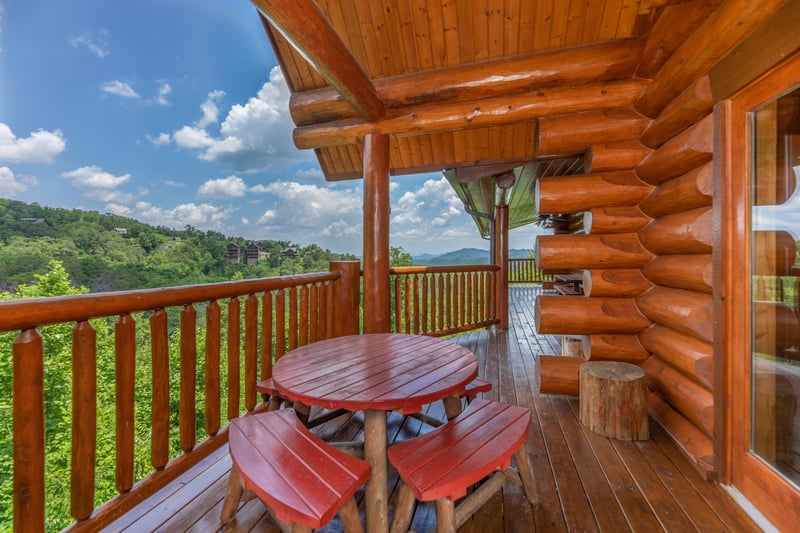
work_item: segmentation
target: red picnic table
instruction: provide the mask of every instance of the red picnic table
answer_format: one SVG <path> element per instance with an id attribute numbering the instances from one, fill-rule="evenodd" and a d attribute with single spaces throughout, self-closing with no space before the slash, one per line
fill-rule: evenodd
<path id="1" fill-rule="evenodd" d="M 477 358 L 468 348 L 437 338 L 404 334 L 367 334 L 340 337 L 317 342 L 291 350 L 279 359 L 273 368 L 273 382 L 282 396 L 309 406 L 365 412 L 364 456 L 373 469 L 365 491 L 367 532 L 388 532 L 387 439 L 386 412 L 396 410 L 406 414 L 418 413 L 426 404 L 458 395 L 477 374 Z"/>

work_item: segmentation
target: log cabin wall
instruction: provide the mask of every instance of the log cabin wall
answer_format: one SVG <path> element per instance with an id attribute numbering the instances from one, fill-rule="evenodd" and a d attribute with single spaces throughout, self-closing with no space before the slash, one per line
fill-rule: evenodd
<path id="1" fill-rule="evenodd" d="M 539 268 L 583 270 L 584 296 L 541 295 L 536 304 L 536 324 L 539 332 L 582 336 L 585 360 L 617 360 L 638 363 L 648 376 L 650 414 L 674 439 L 706 479 L 716 478 L 719 429 L 715 411 L 713 269 L 714 104 L 750 80 L 740 80 L 724 94 L 712 90 L 713 69 L 731 58 L 742 43 L 769 18 L 780 18 L 781 1 L 755 3 L 735 1 L 669 4 L 662 11 L 648 36 L 637 76 L 652 80 L 632 109 L 616 109 L 539 119 L 537 134 L 537 154 L 548 155 L 586 150 L 586 175 L 539 180 L 537 202 L 541 214 L 584 212 L 584 234 L 540 236 L 535 246 Z M 542 390 L 578 394 L 570 378 L 576 366 L 573 358 L 547 358 L 540 364 Z"/>

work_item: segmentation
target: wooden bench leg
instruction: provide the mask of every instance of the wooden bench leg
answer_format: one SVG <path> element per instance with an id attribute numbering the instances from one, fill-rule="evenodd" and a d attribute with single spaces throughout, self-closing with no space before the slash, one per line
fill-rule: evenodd
<path id="1" fill-rule="evenodd" d="M 392 521 L 390 533 L 407 533 L 411 521 L 414 505 L 416 500 L 414 494 L 409 486 L 405 483 L 401 483 L 397 499 L 393 521 Z"/>
<path id="2" fill-rule="evenodd" d="M 221 523 L 224 525 L 235 519 L 243 489 L 243 485 L 241 477 L 236 468 L 232 466 L 224 500 L 221 512 Z"/>
<path id="3" fill-rule="evenodd" d="M 453 419 L 457 416 L 462 412 L 462 406 L 460 398 L 457 396 L 449 396 L 443 400 L 445 411 L 446 417 L 448 421 Z"/>
<path id="4" fill-rule="evenodd" d="M 307 426 L 309 418 L 310 412 L 310 407 L 300 402 L 297 401 L 293 403 L 293 407 L 298 418 L 303 424 Z"/>
<path id="5" fill-rule="evenodd" d="M 345 533 L 363 533 L 364 531 L 363 525 L 361 521 L 357 505 L 354 499 L 350 499 L 339 511 L 339 516 Z"/>
<path id="6" fill-rule="evenodd" d="M 526 446 L 523 444 L 515 453 L 514 455 L 519 473 L 527 499 L 532 506 L 538 504 L 539 497 L 538 492 L 533 475 L 532 469 Z"/>
<path id="7" fill-rule="evenodd" d="M 436 500 L 437 533 L 456 533 L 456 517 L 454 503 L 452 499 L 448 498 L 441 498 Z"/>
<path id="8" fill-rule="evenodd" d="M 455 509 L 454 514 L 454 527 L 460 527 L 471 516 L 487 502 L 492 496 L 500 490 L 505 482 L 507 477 L 505 473 L 501 471 L 495 471 L 490 477 L 482 482 L 476 490 L 463 499 Z M 438 521 L 438 502 L 437 500 L 437 523 Z"/>

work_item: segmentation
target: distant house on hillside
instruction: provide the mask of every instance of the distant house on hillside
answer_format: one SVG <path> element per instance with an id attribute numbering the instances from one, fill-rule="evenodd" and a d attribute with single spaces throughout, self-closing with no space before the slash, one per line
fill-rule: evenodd
<path id="1" fill-rule="evenodd" d="M 250 266 L 255 265 L 260 261 L 268 259 L 270 255 L 269 252 L 262 251 L 260 244 L 254 242 L 250 242 L 247 247 L 245 252 L 246 260 L 246 264 Z"/>
<path id="2" fill-rule="evenodd" d="M 241 262 L 242 254 L 241 247 L 230 241 L 227 246 L 226 253 L 226 257 L 228 262 L 232 264 L 237 264 Z"/>
<path id="3" fill-rule="evenodd" d="M 118 234 L 124 237 L 128 237 L 127 229 L 125 228 L 116 227 L 112 229 Z"/>
<path id="4" fill-rule="evenodd" d="M 288 248 L 281 251 L 281 257 L 285 257 L 288 258 L 293 259 L 297 258 L 298 254 L 298 252 L 296 248 Z"/>
<path id="5" fill-rule="evenodd" d="M 30 217 L 26 218 L 20 218 L 19 221 L 22 222 L 26 222 L 32 224 L 41 224 L 49 226 L 53 226 L 52 225 L 46 218 L 36 217 Z"/>

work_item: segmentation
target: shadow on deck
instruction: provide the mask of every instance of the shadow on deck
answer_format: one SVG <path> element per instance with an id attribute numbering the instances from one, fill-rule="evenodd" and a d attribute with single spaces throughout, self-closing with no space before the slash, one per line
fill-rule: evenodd
<path id="1" fill-rule="evenodd" d="M 518 531 L 522 532 L 563 531 L 756 531 L 760 530 L 719 486 L 703 481 L 661 429 L 651 424 L 651 440 L 640 442 L 623 442 L 596 435 L 579 424 L 577 398 L 537 394 L 535 387 L 535 357 L 541 354 L 560 354 L 560 338 L 535 334 L 533 304 L 539 287 L 513 285 L 510 290 L 510 325 L 507 333 L 490 328 L 461 335 L 451 339 L 473 350 L 479 360 L 479 373 L 495 385 L 485 397 L 533 409 L 532 430 L 527 444 L 540 496 L 540 504 L 532 511 L 520 486 L 509 483 L 458 531 Z M 195 468 L 166 487 L 105 530 L 110 531 L 218 531 L 220 510 L 231 461 L 225 446 Z M 279 532 L 260 501 L 254 499 L 242 505 L 231 531 Z M 333 440 L 359 440 L 363 422 L 360 414 L 342 416 L 315 429 L 323 438 Z M 416 420 L 393 414 L 389 420 L 389 442 L 408 438 L 430 429 Z M 436 525 L 433 504 L 418 505 L 411 526 L 414 531 L 426 531 Z M 390 469 L 390 509 L 393 505 L 398 479 Z M 444 419 L 442 405 L 432 405 L 427 414 Z M 342 531 L 337 518 L 324 531 Z"/>

